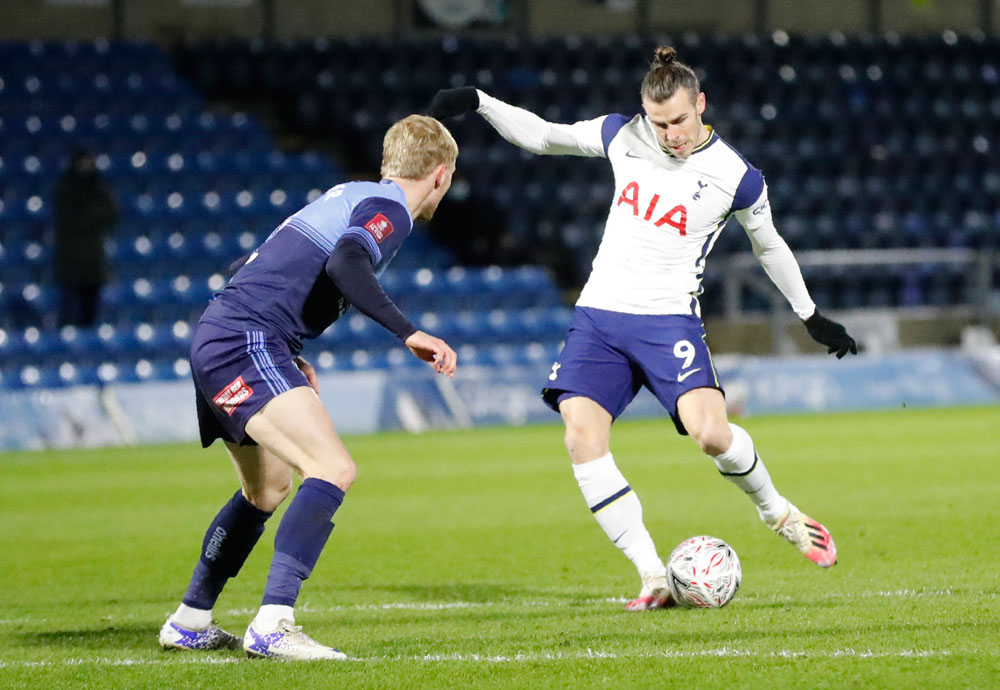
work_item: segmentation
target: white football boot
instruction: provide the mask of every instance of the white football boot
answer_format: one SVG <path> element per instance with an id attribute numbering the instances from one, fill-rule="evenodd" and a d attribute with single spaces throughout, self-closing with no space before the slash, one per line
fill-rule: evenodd
<path id="1" fill-rule="evenodd" d="M 161 646 L 167 650 L 198 650 L 237 649 L 241 646 L 239 638 L 217 626 L 214 622 L 202 630 L 191 630 L 180 626 L 168 618 L 160 630 L 158 639 Z"/>
<path id="2" fill-rule="evenodd" d="M 318 643 L 303 632 L 301 627 L 286 619 L 281 619 L 274 631 L 263 633 L 255 630 L 253 622 L 248 626 L 243 641 L 243 649 L 249 658 L 273 658 L 287 660 L 344 660 L 348 657 L 338 650 Z"/>

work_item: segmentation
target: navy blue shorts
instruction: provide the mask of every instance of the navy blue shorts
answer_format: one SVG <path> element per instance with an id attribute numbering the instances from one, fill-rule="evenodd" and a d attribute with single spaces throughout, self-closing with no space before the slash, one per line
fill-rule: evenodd
<path id="1" fill-rule="evenodd" d="M 295 387 L 308 386 L 308 380 L 295 364 L 290 349 L 281 338 L 260 330 L 242 330 L 201 322 L 197 326 L 193 335 L 190 358 L 196 391 L 198 419 L 202 446 L 207 447 L 217 438 L 243 445 L 256 445 L 255 441 L 247 435 L 245 429 L 247 421 L 274 397 Z"/>
<path id="2" fill-rule="evenodd" d="M 692 315 L 634 315 L 579 306 L 575 311 L 566 342 L 542 392 L 544 401 L 557 412 L 561 397 L 583 396 L 594 400 L 615 418 L 620 415 L 642 387 L 646 386 L 669 413 L 679 433 L 687 434 L 677 414 L 677 399 L 688 390 L 707 387 L 722 390 L 705 339 L 705 331 L 700 318 Z"/>

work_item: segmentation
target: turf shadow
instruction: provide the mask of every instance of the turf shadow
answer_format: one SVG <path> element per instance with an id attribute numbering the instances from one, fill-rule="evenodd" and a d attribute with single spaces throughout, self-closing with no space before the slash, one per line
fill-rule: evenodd
<path id="1" fill-rule="evenodd" d="M 71 649 L 91 649 L 98 648 L 105 651 L 113 649 L 132 649 L 151 646 L 156 643 L 158 625 L 117 625 L 96 629 L 57 630 L 38 632 L 25 632 L 15 636 L 27 647 L 37 647 Z"/>

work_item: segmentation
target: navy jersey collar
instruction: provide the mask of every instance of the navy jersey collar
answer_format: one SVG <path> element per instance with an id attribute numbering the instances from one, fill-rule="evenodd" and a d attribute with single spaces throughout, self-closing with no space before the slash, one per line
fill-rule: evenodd
<path id="1" fill-rule="evenodd" d="M 706 149 L 720 139 L 713 127 L 709 125 L 704 125 L 709 132 L 709 137 L 703 142 L 694 148 L 688 158 Z M 654 132 L 654 136 L 661 151 L 673 158 L 677 158 L 672 153 L 659 142 L 659 141 Z"/>
<path id="2" fill-rule="evenodd" d="M 401 204 L 406 211 L 412 225 L 414 221 L 412 214 L 409 209 L 405 192 L 399 184 L 390 179 L 381 179 L 378 184 L 382 185 L 391 186 L 397 194 L 399 203 Z"/>

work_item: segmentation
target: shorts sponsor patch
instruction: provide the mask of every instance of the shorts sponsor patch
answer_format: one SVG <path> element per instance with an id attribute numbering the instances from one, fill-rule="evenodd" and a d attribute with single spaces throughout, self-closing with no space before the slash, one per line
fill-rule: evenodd
<path id="1" fill-rule="evenodd" d="M 244 380 L 242 375 L 228 385 L 213 398 L 213 402 L 221 409 L 231 416 L 239 405 L 253 395 L 253 390 Z"/>
<path id="2" fill-rule="evenodd" d="M 363 226 L 375 239 L 378 244 L 381 244 L 385 238 L 392 234 L 394 228 L 391 222 L 386 216 L 381 213 L 378 213 Z"/>

